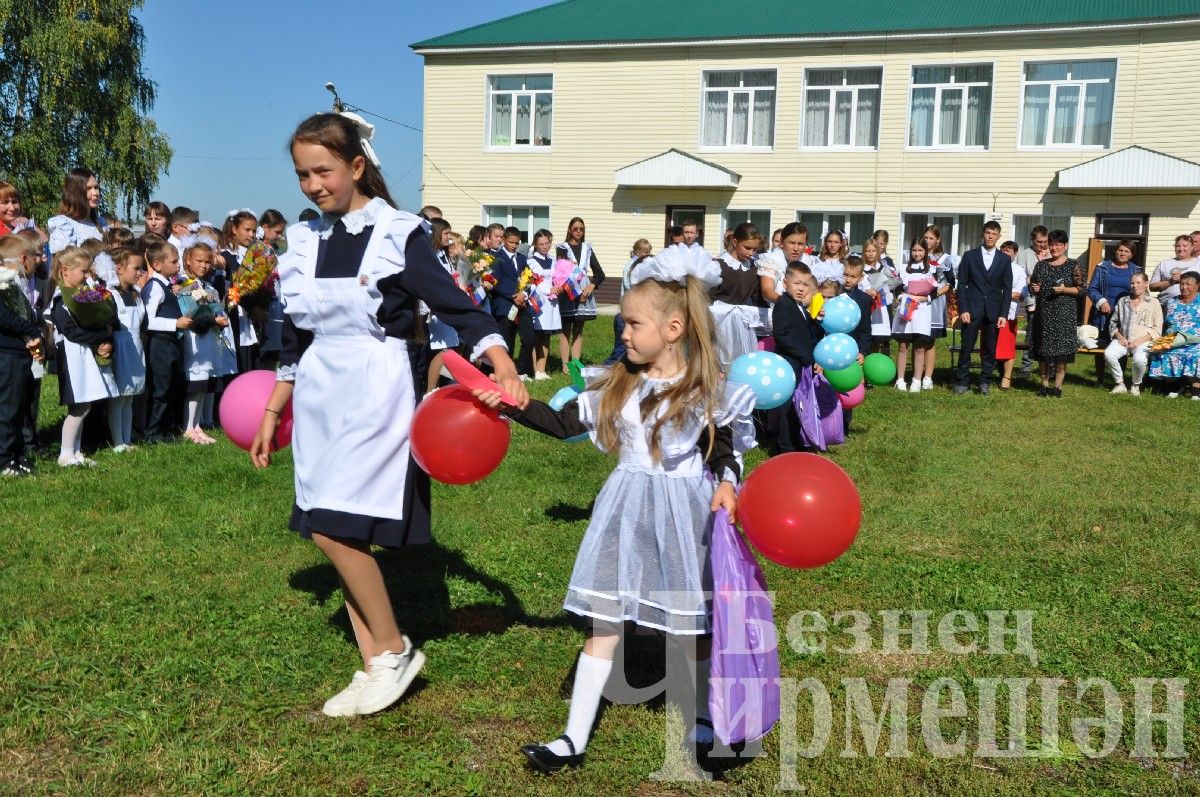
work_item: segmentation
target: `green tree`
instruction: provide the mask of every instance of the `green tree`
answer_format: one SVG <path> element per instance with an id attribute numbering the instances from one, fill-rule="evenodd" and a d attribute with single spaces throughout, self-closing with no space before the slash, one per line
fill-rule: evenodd
<path id="1" fill-rule="evenodd" d="M 43 221 L 56 211 L 66 170 L 81 164 L 100 175 L 105 209 L 131 217 L 134 208 L 146 202 L 169 164 L 172 152 L 167 139 L 148 116 L 155 98 L 155 85 L 143 72 L 144 31 L 132 11 L 142 6 L 142 0 L 0 0 L 0 176 L 21 189 L 26 212 Z"/>

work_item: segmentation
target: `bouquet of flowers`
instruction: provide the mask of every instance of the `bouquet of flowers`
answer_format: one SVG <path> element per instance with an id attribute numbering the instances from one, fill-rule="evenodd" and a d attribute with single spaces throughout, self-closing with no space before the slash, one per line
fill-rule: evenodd
<path id="1" fill-rule="evenodd" d="M 78 325 L 85 329 L 93 331 L 111 331 L 116 315 L 116 307 L 110 291 L 102 284 L 94 287 L 82 286 L 76 288 L 60 287 L 64 306 Z M 112 362 L 111 357 L 94 356 L 99 366 L 109 366 Z"/>
<path id="2" fill-rule="evenodd" d="M 464 288 L 468 295 L 476 305 L 480 305 L 487 299 L 487 291 L 491 290 L 496 284 L 496 279 L 492 271 L 494 256 L 479 247 L 469 247 L 466 254 L 470 265 L 471 274 Z"/>
<path id="3" fill-rule="evenodd" d="M 182 314 L 193 319 L 192 331 L 198 334 L 204 334 L 213 328 L 216 316 L 224 314 L 224 309 L 221 305 L 219 295 L 214 288 L 198 280 L 190 278 L 181 284 L 182 289 L 177 297 Z"/>
<path id="4" fill-rule="evenodd" d="M 19 282 L 19 273 L 14 269 L 0 266 L 0 301 L 17 316 L 32 321 L 34 320 L 34 312 L 27 299 L 23 294 Z"/>
<path id="5" fill-rule="evenodd" d="M 1190 336 L 1182 333 L 1170 332 L 1154 340 L 1151 344 L 1150 352 L 1160 352 L 1167 351 L 1200 342 L 1200 337 L 1194 335 Z"/>
<path id="6" fill-rule="evenodd" d="M 527 305 L 531 312 L 536 315 L 541 313 L 542 305 L 541 299 L 535 288 L 544 281 L 544 277 L 527 266 L 518 277 L 518 293 L 524 292 L 527 297 Z"/>
<path id="7" fill-rule="evenodd" d="M 273 286 L 278 277 L 277 272 L 278 259 L 273 248 L 269 244 L 259 241 L 250 246 L 242 260 L 240 267 L 235 271 L 229 293 L 229 304 L 250 307 L 257 306 L 265 308 L 273 299 Z"/>

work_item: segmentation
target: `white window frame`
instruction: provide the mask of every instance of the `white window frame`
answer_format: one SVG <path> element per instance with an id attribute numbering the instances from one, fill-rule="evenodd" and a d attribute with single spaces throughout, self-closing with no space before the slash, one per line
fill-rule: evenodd
<path id="1" fill-rule="evenodd" d="M 773 216 L 771 209 L 767 208 L 726 208 L 721 211 L 722 230 L 731 230 L 736 224 L 732 223 L 731 216 L 735 214 L 767 213 L 767 229 L 759 228 L 759 232 L 763 234 L 767 239 L 767 245 L 770 246 L 770 237 L 773 232 L 772 224 Z M 739 220 L 737 224 L 743 223 Z"/>
<path id="2" fill-rule="evenodd" d="M 874 152 L 879 150 L 879 142 L 881 138 L 884 107 L 884 73 L 885 67 L 883 63 L 873 63 L 842 66 L 814 66 L 805 68 L 800 103 L 800 128 L 798 146 L 801 151 L 857 151 Z M 879 90 L 876 138 L 876 144 L 872 146 L 826 144 L 822 145 L 805 145 L 805 133 L 807 122 L 807 99 L 809 72 L 814 71 L 841 71 L 846 72 L 854 69 L 880 69 L 880 79 L 878 84 L 863 84 L 835 86 L 813 86 L 814 90 L 828 89 L 832 92 L 849 89 L 853 91 L 852 105 L 851 140 L 856 140 L 858 120 L 858 90 L 874 88 Z M 831 96 L 831 111 L 825 137 L 826 142 L 830 141 L 834 116 Z"/>
<path id="3" fill-rule="evenodd" d="M 1064 150 L 1092 150 L 1099 151 L 1111 149 L 1114 137 L 1118 103 L 1118 78 L 1121 66 L 1120 56 L 1088 58 L 1033 58 L 1021 60 L 1021 81 L 1018 95 L 1019 111 L 1016 138 L 1017 149 L 1028 151 Z M 1107 82 L 1101 79 L 1072 79 L 1052 81 L 1028 81 L 1026 77 L 1028 64 L 1060 62 L 1109 61 L 1114 62 L 1114 72 L 1112 80 L 1112 108 L 1109 123 L 1109 141 L 1104 145 L 1075 143 L 1057 144 L 1049 140 L 1053 138 L 1055 102 L 1059 86 L 1077 86 L 1080 90 L 1080 97 L 1076 115 L 1076 141 L 1081 143 L 1084 121 L 1084 104 L 1086 100 L 1086 88 L 1088 84 Z M 1026 86 L 1031 85 L 1050 85 L 1049 112 L 1046 129 L 1046 144 L 1023 144 L 1025 98 Z"/>
<path id="4" fill-rule="evenodd" d="M 830 229 L 829 222 L 829 215 L 845 215 L 847 219 L 847 227 L 850 227 L 850 216 L 854 214 L 872 214 L 872 229 L 861 236 L 853 229 L 845 230 L 847 248 L 853 250 L 860 246 L 874 233 L 879 214 L 876 208 L 839 209 L 835 210 L 822 210 L 807 208 L 803 208 L 794 210 L 794 221 L 801 222 L 801 214 L 822 214 L 822 228 L 819 232 L 808 229 L 808 241 L 815 254 L 819 254 L 824 237 Z"/>
<path id="5" fill-rule="evenodd" d="M 898 263 L 907 261 L 909 245 L 915 233 L 910 233 L 904 229 L 904 215 L 953 216 L 955 220 L 949 237 L 945 229 L 941 229 L 943 236 L 943 250 L 957 258 L 962 257 L 957 253 L 962 215 L 982 216 L 985 225 L 992 212 L 990 209 L 978 210 L 912 209 L 902 208 L 898 217 L 897 230 L 902 242 L 901 249 L 893 259 Z M 967 249 L 980 245 L 981 241 L 974 241 Z"/>
<path id="6" fill-rule="evenodd" d="M 500 202 L 483 202 L 480 207 L 480 222 L 484 227 L 492 223 L 488 208 L 505 208 L 507 219 L 505 227 L 518 225 L 513 224 L 513 208 L 528 208 L 530 212 L 526 219 L 529 225 L 528 233 L 530 240 L 525 243 L 532 244 L 532 238 L 539 228 L 533 221 L 533 209 L 538 208 L 547 208 L 547 220 L 546 229 L 551 230 L 552 206 L 543 200 L 532 202 L 506 201 Z"/>
<path id="7" fill-rule="evenodd" d="M 964 63 L 950 63 L 938 62 L 914 64 L 910 67 L 906 114 L 906 125 L 904 137 L 905 149 L 924 152 L 979 152 L 991 150 L 996 94 L 996 61 L 973 61 Z M 987 85 L 990 90 L 987 133 L 987 145 L 965 145 L 967 102 L 968 104 L 970 87 Z M 935 88 L 934 120 L 931 145 L 911 144 L 913 95 L 918 88 Z M 941 112 L 941 100 L 944 89 L 963 89 L 962 124 L 958 144 L 940 144 Z M 978 81 L 958 83 L 953 81 L 953 69 L 957 67 L 969 67 L 988 66 L 992 69 L 991 81 L 987 83 Z M 951 69 L 951 82 L 940 84 L 915 84 L 915 69 L 943 67 Z"/>
<path id="8" fill-rule="evenodd" d="M 551 152 L 554 138 L 554 86 L 556 82 L 556 74 L 552 71 L 514 72 L 496 72 L 485 75 L 484 80 L 485 107 L 484 112 L 484 152 L 506 152 L 547 153 Z M 513 97 L 510 141 L 515 140 L 517 96 L 529 96 L 531 105 L 530 134 L 530 144 L 493 145 L 493 133 L 492 126 L 494 97 L 498 94 L 505 94 Z M 551 94 L 551 144 L 534 144 L 534 136 L 536 125 L 536 94 Z M 529 75 L 549 76 L 551 84 L 550 89 L 497 90 L 492 87 L 495 78 L 523 76 Z"/>
<path id="9" fill-rule="evenodd" d="M 1014 211 L 1009 214 L 1010 221 L 1009 225 L 1009 239 L 1014 241 L 1022 248 L 1029 248 L 1028 235 L 1024 240 L 1017 238 L 1017 217 L 1032 217 L 1042 219 L 1055 216 L 1065 217 L 1069 220 L 1065 230 L 1071 237 L 1074 218 L 1070 211 L 1058 212 L 1047 212 L 1043 210 L 1035 210 L 1031 211 Z"/>
<path id="10" fill-rule="evenodd" d="M 698 151 L 702 153 L 725 152 L 748 152 L 769 153 L 775 150 L 780 94 L 779 84 L 781 71 L 777 66 L 767 65 L 756 65 L 740 67 L 703 67 L 700 72 L 700 86 L 698 132 Z M 722 145 L 704 145 L 705 135 L 706 97 L 708 93 L 708 75 L 716 73 L 745 73 L 748 72 L 773 72 L 776 78 L 772 89 L 775 95 L 771 117 L 771 145 L 767 146 L 749 144 L 743 145 L 732 145 L 728 143 L 731 135 L 734 116 L 732 95 L 737 92 L 750 92 L 747 141 L 754 141 L 753 121 L 754 117 L 754 91 L 759 90 L 767 90 L 767 86 L 716 88 L 712 91 L 728 91 L 729 102 L 724 139 L 726 143 Z M 739 79 L 739 83 L 744 83 L 744 77 Z"/>

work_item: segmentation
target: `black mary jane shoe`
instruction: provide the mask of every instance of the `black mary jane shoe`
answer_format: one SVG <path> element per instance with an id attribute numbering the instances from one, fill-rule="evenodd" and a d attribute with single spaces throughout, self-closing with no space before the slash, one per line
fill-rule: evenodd
<path id="1" fill-rule="evenodd" d="M 554 774 L 565 768 L 572 768 L 579 767 L 584 759 L 584 753 L 575 753 L 575 747 L 570 737 L 565 734 L 558 739 L 564 740 L 570 751 L 569 755 L 561 756 L 554 753 L 544 744 L 530 744 L 522 747 L 521 751 L 527 758 L 533 768 L 545 774 Z"/>
<path id="2" fill-rule="evenodd" d="M 1062 398 L 1062 392 L 1061 388 L 1056 387 L 1051 389 L 1050 396 L 1057 398 Z"/>
<path id="3" fill-rule="evenodd" d="M 1044 385 L 1040 387 L 1038 394 L 1041 397 L 1047 397 L 1051 395 L 1051 387 Z"/>

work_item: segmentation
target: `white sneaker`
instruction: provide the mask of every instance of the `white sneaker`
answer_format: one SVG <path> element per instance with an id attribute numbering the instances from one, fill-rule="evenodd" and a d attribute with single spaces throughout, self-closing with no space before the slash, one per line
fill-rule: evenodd
<path id="1" fill-rule="evenodd" d="M 532 378 L 525 374 L 521 374 L 519 377 L 520 381 L 524 383 L 532 381 Z"/>
<path id="2" fill-rule="evenodd" d="M 1120 395 L 1125 394 L 1128 392 L 1123 382 L 1118 384 L 1111 390 L 1111 394 L 1116 395 Z"/>
<path id="3" fill-rule="evenodd" d="M 356 708 L 358 696 L 363 687 L 367 683 L 368 677 L 367 673 L 362 671 L 355 672 L 349 685 L 343 690 L 327 700 L 322 707 L 322 713 L 331 717 L 353 716 L 357 714 Z"/>
<path id="4" fill-rule="evenodd" d="M 895 384 L 896 389 L 903 392 L 907 392 L 907 386 L 906 382 L 902 379 L 898 379 Z"/>
<path id="5" fill-rule="evenodd" d="M 934 387 L 933 381 L 931 377 L 925 376 L 922 381 L 922 390 L 932 390 Z"/>
<path id="6" fill-rule="evenodd" d="M 1140 386 L 1135 384 L 1130 387 L 1129 392 L 1130 395 L 1135 397 L 1140 396 Z"/>
<path id="7" fill-rule="evenodd" d="M 913 380 L 909 389 L 909 393 L 917 393 L 921 392 L 922 388 L 922 382 L 917 380 Z"/>
<path id="8" fill-rule="evenodd" d="M 545 381 L 550 379 L 550 377 L 547 373 L 543 371 L 535 372 L 534 381 Z"/>
<path id="9" fill-rule="evenodd" d="M 1175 399 L 1180 397 L 1181 393 L 1179 392 L 1171 392 L 1167 394 L 1167 398 L 1171 399 Z M 61 465 L 61 460 L 60 463 Z"/>
<path id="10" fill-rule="evenodd" d="M 361 715 L 372 714 L 387 708 L 400 699 L 414 678 L 424 665 L 426 659 L 423 653 L 416 649 L 408 637 L 404 636 L 407 651 L 402 655 L 387 651 L 369 660 L 369 668 L 368 679 L 359 692 L 356 704 L 356 712 Z"/>

